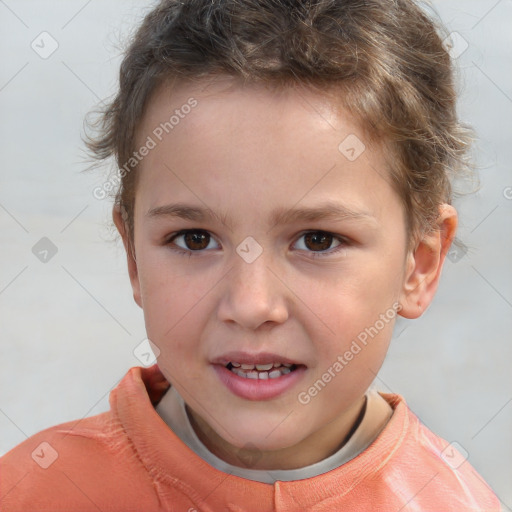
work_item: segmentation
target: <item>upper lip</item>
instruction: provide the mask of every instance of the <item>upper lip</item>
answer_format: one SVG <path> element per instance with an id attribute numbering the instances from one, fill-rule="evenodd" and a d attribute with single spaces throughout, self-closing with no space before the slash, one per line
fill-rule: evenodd
<path id="1" fill-rule="evenodd" d="M 281 355 L 269 352 L 262 352 L 254 353 L 239 351 L 232 351 L 215 358 L 211 362 L 214 364 L 221 364 L 224 366 L 231 362 L 236 362 L 242 364 L 251 364 L 282 363 L 286 363 L 298 365 L 303 364 L 297 361 Z"/>

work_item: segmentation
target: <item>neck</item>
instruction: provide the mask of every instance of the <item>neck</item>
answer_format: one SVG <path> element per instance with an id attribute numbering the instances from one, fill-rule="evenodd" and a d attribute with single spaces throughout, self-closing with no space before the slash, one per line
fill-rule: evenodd
<path id="1" fill-rule="evenodd" d="M 366 397 L 362 396 L 350 409 L 298 443 L 292 446 L 277 450 L 267 451 L 261 451 L 257 447 L 251 448 L 249 443 L 242 448 L 230 444 L 215 432 L 203 418 L 198 415 L 186 405 L 186 410 L 192 427 L 198 437 L 208 450 L 224 461 L 234 466 L 264 470 L 286 470 L 302 468 L 317 463 L 334 454 L 346 444 L 363 419 L 366 407 Z"/>

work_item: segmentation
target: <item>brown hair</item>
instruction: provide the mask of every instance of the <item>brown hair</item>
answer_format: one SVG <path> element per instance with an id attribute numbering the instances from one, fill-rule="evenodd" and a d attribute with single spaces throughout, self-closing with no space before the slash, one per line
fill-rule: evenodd
<path id="1" fill-rule="evenodd" d="M 468 168 L 465 157 L 469 144 L 469 131 L 458 122 L 452 62 L 439 34 L 440 27 L 412 0 L 217 0 L 162 0 L 144 19 L 127 50 L 121 65 L 119 91 L 113 100 L 101 113 L 96 137 L 88 137 L 86 143 L 94 158 L 100 161 L 114 155 L 120 170 L 133 157 L 137 129 L 151 95 L 162 82 L 223 75 L 282 87 L 298 84 L 333 93 L 341 105 L 361 121 L 370 137 L 385 141 L 390 149 L 389 176 L 404 206 L 410 239 L 414 240 L 420 233 L 433 228 L 438 215 L 438 205 L 453 201 L 450 177 Z M 133 170 L 123 175 L 115 200 L 124 210 L 130 236 L 133 242 L 133 214 L 137 174 L 135 164 Z"/>

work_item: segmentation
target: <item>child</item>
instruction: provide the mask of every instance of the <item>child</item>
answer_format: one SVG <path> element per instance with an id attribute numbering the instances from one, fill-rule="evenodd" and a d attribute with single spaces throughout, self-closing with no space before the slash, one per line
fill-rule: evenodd
<path id="1" fill-rule="evenodd" d="M 133 367 L 110 395 L 111 411 L 46 429 L 18 445 L 1 459 L 0 501 L 3 511 L 310 511 L 498 511 L 499 500 L 459 452 L 420 423 L 401 396 L 369 390 L 386 354 L 397 314 L 410 319 L 419 317 L 431 303 L 457 226 L 457 214 L 451 203 L 450 174 L 463 170 L 468 137 L 457 121 L 451 62 L 432 21 L 410 0 L 236 0 L 163 0 L 145 19 L 122 62 L 119 94 L 104 113 L 100 134 L 88 144 L 99 160 L 115 155 L 121 181 L 112 216 L 123 240 L 135 302 L 143 309 L 146 329 L 159 363 L 147 368 Z"/>

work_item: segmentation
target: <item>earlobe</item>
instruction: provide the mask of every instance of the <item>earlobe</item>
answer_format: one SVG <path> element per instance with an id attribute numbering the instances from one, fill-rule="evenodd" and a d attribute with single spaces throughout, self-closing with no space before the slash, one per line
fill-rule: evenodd
<path id="1" fill-rule="evenodd" d="M 130 238 L 125 217 L 122 212 L 122 207 L 116 203 L 113 208 L 112 214 L 113 220 L 121 237 L 126 251 L 127 259 L 128 271 L 133 292 L 133 296 L 136 303 L 142 308 L 142 305 L 140 289 L 140 285 L 134 247 Z"/>
<path id="2" fill-rule="evenodd" d="M 403 317 L 411 319 L 419 317 L 428 307 L 432 301 L 438 286 L 441 273 L 445 258 L 454 239 L 457 226 L 457 212 L 451 205 L 443 204 L 440 208 L 440 212 L 437 223 L 437 229 L 425 235 L 417 244 L 415 249 L 408 254 L 407 265 L 400 301 L 402 308 L 399 313 Z"/>

